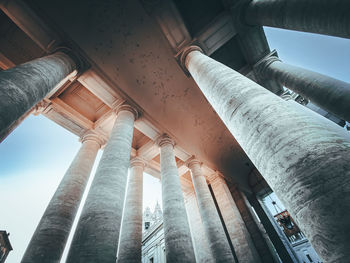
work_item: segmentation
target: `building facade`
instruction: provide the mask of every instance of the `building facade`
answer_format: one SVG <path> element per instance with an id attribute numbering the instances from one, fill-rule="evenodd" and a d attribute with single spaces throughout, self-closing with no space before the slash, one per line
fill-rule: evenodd
<path id="1" fill-rule="evenodd" d="M 58 262 L 61 258 L 98 151 L 104 150 L 79 218 L 66 262 L 140 262 L 142 258 L 142 200 L 143 171 L 161 179 L 164 241 L 165 257 L 167 262 L 228 262 L 299 262 L 280 229 L 274 225 L 261 204 L 262 197 L 273 190 L 324 262 L 347 262 L 349 258 L 350 205 L 350 134 L 343 126 L 350 120 L 350 84 L 316 72 L 282 62 L 275 51 L 270 50 L 263 30 L 265 26 L 350 38 L 350 2 L 345 0 L 329 1 L 252 0 L 164 1 L 137 0 L 123 1 L 86 1 L 2 0 L 0 4 L 1 41 L 0 48 L 0 137 L 3 141 L 29 114 L 42 114 L 78 136 L 83 144 L 63 178 L 42 217 L 23 256 L 22 262 Z M 324 117 L 305 107 L 308 101 L 322 110 Z M 152 259 L 163 256 L 161 249 Z M 254 217 L 255 212 L 261 223 Z"/>
<path id="2" fill-rule="evenodd" d="M 166 263 L 165 251 L 165 247 L 164 234 L 162 212 L 159 204 L 157 203 L 153 213 L 151 211 L 149 207 L 146 208 L 143 214 L 143 224 L 142 247 L 142 263 Z"/>

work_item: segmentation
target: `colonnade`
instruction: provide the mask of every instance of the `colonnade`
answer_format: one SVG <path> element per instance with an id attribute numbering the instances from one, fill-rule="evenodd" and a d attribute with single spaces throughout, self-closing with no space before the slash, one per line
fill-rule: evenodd
<path id="1" fill-rule="evenodd" d="M 181 64 L 190 74 L 204 95 L 253 163 L 286 207 L 319 254 L 325 262 L 346 262 L 350 256 L 348 232 L 350 232 L 350 214 L 345 212 L 350 210 L 350 136 L 344 129 L 300 105 L 282 99 L 244 76 L 207 56 L 196 46 L 189 46 L 182 51 Z M 115 262 L 119 244 L 119 262 L 136 262 L 140 257 L 140 196 L 143 164 L 140 160 L 131 162 L 132 168 L 126 202 L 128 206 L 122 223 L 122 218 L 134 123 L 138 112 L 129 105 L 123 105 L 116 110 L 117 116 L 86 201 L 70 248 L 67 262 Z M 82 137 L 82 146 L 63 179 L 48 206 L 36 230 L 24 256 L 22 262 L 58 262 L 61 256 L 97 152 L 103 142 L 90 130 Z M 210 183 L 213 194 L 209 191 L 198 161 L 192 160 L 189 164 L 205 235 L 214 260 L 222 262 L 259 262 L 259 257 L 248 232 L 224 181 L 219 178 Z M 59 52 L 0 72 L 0 136 L 6 133 L 15 122 L 48 94 L 58 83 L 80 65 L 71 53 Z M 244 6 L 242 18 L 248 25 L 265 25 L 350 38 L 349 0 L 324 1 L 270 0 L 252 0 Z M 175 160 L 173 139 L 163 135 L 157 141 L 160 148 L 166 255 L 168 262 L 195 262 L 195 253 Z M 258 74 L 262 77 L 274 79 L 340 117 L 349 120 L 350 90 L 349 84 L 306 70 L 285 64 L 272 54 L 256 65 Z M 120 236 L 121 224 L 124 228 Z"/>

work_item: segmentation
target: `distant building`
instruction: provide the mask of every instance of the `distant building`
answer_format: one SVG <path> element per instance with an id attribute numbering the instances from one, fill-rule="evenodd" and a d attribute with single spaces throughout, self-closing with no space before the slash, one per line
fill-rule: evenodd
<path id="1" fill-rule="evenodd" d="M 162 211 L 159 204 L 158 202 L 155 207 L 153 214 L 148 206 L 143 213 L 143 225 L 142 248 L 142 263 L 166 263 L 165 252 L 164 232 L 163 225 L 163 218 Z"/>
<path id="2" fill-rule="evenodd" d="M 6 231 L 0 230 L 0 263 L 4 263 L 10 251 L 14 249 L 12 247 L 11 245 L 8 236 L 10 235 Z"/>

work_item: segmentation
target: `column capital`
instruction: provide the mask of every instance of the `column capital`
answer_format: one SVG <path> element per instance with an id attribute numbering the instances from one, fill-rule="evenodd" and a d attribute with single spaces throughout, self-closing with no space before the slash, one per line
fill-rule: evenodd
<path id="1" fill-rule="evenodd" d="M 192 169 L 194 165 L 199 164 L 200 167 L 203 163 L 199 160 L 194 157 L 196 156 L 192 156 L 190 159 L 185 162 L 186 166 L 190 169 L 192 170 Z"/>
<path id="2" fill-rule="evenodd" d="M 144 169 L 146 165 L 146 161 L 141 157 L 137 156 L 133 158 L 130 161 L 130 167 L 142 167 L 142 169 Z"/>
<path id="3" fill-rule="evenodd" d="M 170 138 L 167 134 L 162 134 L 162 135 L 158 137 L 155 141 L 156 144 L 160 147 L 164 146 L 162 145 L 171 144 L 174 148 L 175 144 L 174 140 Z"/>
<path id="4" fill-rule="evenodd" d="M 186 47 L 182 49 L 180 59 L 180 64 L 183 69 L 187 74 L 188 72 L 186 62 L 187 55 L 193 51 L 198 51 L 202 53 L 204 53 L 204 52 L 200 47 L 195 45 L 191 45 L 191 46 Z"/>
<path id="5" fill-rule="evenodd" d="M 278 58 L 278 54 L 276 50 L 274 50 L 260 60 L 253 66 L 254 70 L 261 78 L 265 78 L 265 71 L 268 67 L 268 66 L 274 62 L 278 61 L 280 62 L 282 61 Z"/>
<path id="6" fill-rule="evenodd" d="M 100 146 L 100 148 L 105 144 L 107 140 L 106 139 L 103 135 L 99 134 L 95 131 L 91 130 L 87 130 L 86 132 L 81 135 L 80 139 L 81 143 L 85 143 L 83 142 L 90 140 L 97 142 Z"/>
<path id="7" fill-rule="evenodd" d="M 206 176 L 207 179 L 209 183 L 213 183 L 215 181 L 219 179 L 220 180 L 225 180 L 223 176 L 224 175 L 222 175 L 218 172 L 214 172 L 216 173 L 213 173 L 209 175 Z"/>
<path id="8" fill-rule="evenodd" d="M 63 53 L 69 57 L 75 63 L 77 71 L 80 73 L 84 72 L 84 71 L 90 67 L 89 63 L 79 54 L 71 49 L 70 47 L 66 46 L 59 46 L 55 48 L 54 48 L 52 52 L 49 54 L 59 53 Z"/>
<path id="9" fill-rule="evenodd" d="M 133 113 L 135 120 L 138 118 L 139 114 L 136 108 L 133 107 L 128 104 L 123 104 L 119 106 L 114 109 L 114 111 L 115 111 L 117 115 L 122 111 L 128 111 L 132 113 Z"/>

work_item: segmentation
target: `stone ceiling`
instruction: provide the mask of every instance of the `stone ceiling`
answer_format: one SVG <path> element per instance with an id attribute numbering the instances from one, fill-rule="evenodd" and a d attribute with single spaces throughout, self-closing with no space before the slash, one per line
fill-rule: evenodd
<path id="1" fill-rule="evenodd" d="M 142 111 L 142 118 L 136 124 L 133 145 L 135 151 L 152 149 L 152 141 L 157 134 L 165 132 L 171 135 L 177 143 L 176 151 L 178 166 L 183 167 L 186 158 L 195 155 L 213 170 L 218 170 L 226 176 L 235 178 L 244 188 L 247 184 L 247 176 L 253 165 L 202 94 L 193 79 L 186 75 L 180 66 L 176 58 L 178 52 L 183 46 L 192 42 L 201 44 L 211 57 L 245 74 L 250 73 L 249 59 L 242 49 L 230 15 L 220 1 L 176 1 L 176 6 L 170 1 L 159 1 L 164 6 L 160 7 L 158 1 L 101 1 L 95 0 L 57 1 L 31 0 L 27 4 L 63 42 L 67 43 L 84 56 L 91 66 L 87 72 L 69 78 L 47 98 L 49 106 L 43 114 L 78 135 L 85 129 L 97 128 L 108 136 L 114 114 L 110 108 L 126 100 Z M 0 12 L 1 30 L 0 52 L 16 64 L 25 62 L 45 54 L 27 35 Z M 159 155 L 155 153 L 150 158 L 159 169 Z M 183 174 L 187 174 L 187 169 L 183 169 Z"/>

